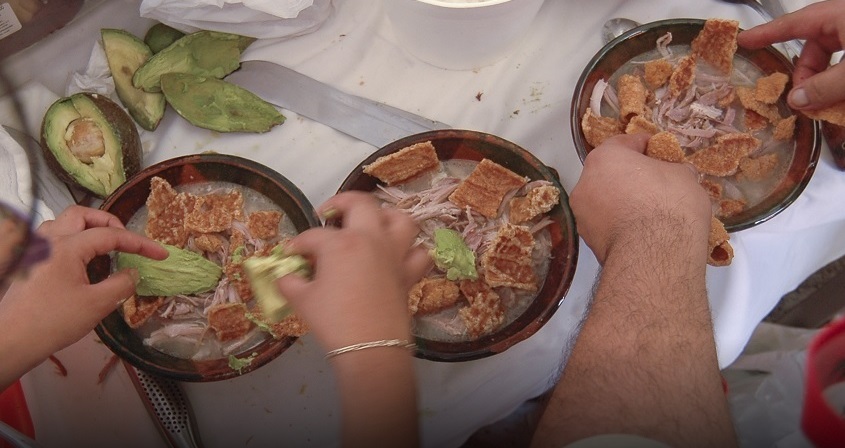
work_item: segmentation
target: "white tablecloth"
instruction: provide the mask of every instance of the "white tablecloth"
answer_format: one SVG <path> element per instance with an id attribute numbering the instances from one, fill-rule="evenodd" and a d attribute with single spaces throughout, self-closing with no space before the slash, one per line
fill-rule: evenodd
<path id="1" fill-rule="evenodd" d="M 405 52 L 396 42 L 379 0 L 335 0 L 333 13 L 318 31 L 292 39 L 254 42 L 243 59 L 264 59 L 281 63 L 348 92 L 384 102 L 462 128 L 491 132 L 523 146 L 559 172 L 567 192 L 575 185 L 581 169 L 569 128 L 569 110 L 574 86 L 584 66 L 601 46 L 599 30 L 605 20 L 620 15 L 644 22 L 675 17 L 735 17 L 746 28 L 761 22 L 753 11 L 712 0 L 697 1 L 613 0 L 584 2 L 547 0 L 522 46 L 508 58 L 478 71 L 449 71 L 426 65 Z M 788 209 L 763 225 L 731 235 L 736 254 L 731 267 L 709 268 L 708 279 L 720 364 L 725 367 L 738 356 L 755 327 L 785 293 L 818 268 L 845 253 L 845 208 L 837 204 L 845 192 L 845 173 L 835 170 L 826 147 L 814 176 L 803 195 Z M 544 392 L 555 380 L 562 358 L 562 349 L 580 317 L 599 266 L 590 252 L 582 243 L 576 276 L 562 306 L 546 326 L 532 337 L 500 355 L 466 363 L 417 362 L 423 442 L 428 447 L 459 446 L 475 429 L 505 416 L 525 400 Z M 340 417 L 332 375 L 313 339 L 307 336 L 270 364 L 239 379 L 214 383 L 184 385 L 199 421 L 200 436 L 208 447 L 319 446 L 336 445 Z M 124 371 L 118 369 L 100 386 L 96 375 L 111 353 L 91 336 L 57 354 L 68 368 L 68 377 L 59 377 L 51 363 L 42 364 L 22 380 L 39 439 L 47 447 L 68 445 L 146 447 L 163 445 Z M 223 135 L 191 127 L 170 109 L 157 132 L 143 134 L 147 165 L 176 156 L 208 150 L 245 156 L 274 168 L 298 185 L 315 206 L 331 196 L 348 173 L 376 148 L 285 110 L 288 121 L 265 135 Z M 69 72 L 83 69 L 101 27 L 124 28 L 142 37 L 151 22 L 139 18 L 137 0 L 113 0 L 43 43 L 7 63 L 19 82 L 36 81 L 61 95 Z M 796 10 L 811 0 L 790 0 L 786 9 Z"/>

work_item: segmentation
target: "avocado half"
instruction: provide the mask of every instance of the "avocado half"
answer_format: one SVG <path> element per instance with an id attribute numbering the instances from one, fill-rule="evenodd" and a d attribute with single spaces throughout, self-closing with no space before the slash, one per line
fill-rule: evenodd
<path id="1" fill-rule="evenodd" d="M 122 30 L 114 29 L 101 29 L 101 35 L 103 46 L 119 100 L 127 109 L 132 118 L 144 129 L 152 131 L 156 129 L 165 112 L 166 103 L 162 93 L 149 93 L 132 85 L 132 78 L 136 70 L 144 64 L 154 54 L 145 43 L 135 36 Z"/>
<path id="2" fill-rule="evenodd" d="M 43 119 L 41 129 L 41 146 L 48 167 L 63 181 L 88 191 L 100 198 L 106 197 L 140 169 L 142 157 L 142 147 L 137 129 L 132 119 L 118 104 L 99 94 L 84 92 L 59 99 L 50 106 Z"/>

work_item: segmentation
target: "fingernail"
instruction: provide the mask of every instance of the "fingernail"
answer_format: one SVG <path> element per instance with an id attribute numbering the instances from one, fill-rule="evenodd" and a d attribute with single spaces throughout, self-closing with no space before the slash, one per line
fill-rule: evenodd
<path id="1" fill-rule="evenodd" d="M 322 211 L 321 216 L 322 218 L 326 219 L 330 219 L 338 215 L 338 210 L 332 207 L 330 207 Z"/>
<path id="2" fill-rule="evenodd" d="M 795 88 L 790 94 L 789 98 L 789 102 L 793 107 L 798 108 L 802 108 L 806 107 L 810 105 L 810 101 L 804 88 Z"/>
<path id="3" fill-rule="evenodd" d="M 134 268 L 132 268 L 126 269 L 133 280 L 133 284 L 137 286 L 140 280 L 140 276 L 138 270 Z"/>

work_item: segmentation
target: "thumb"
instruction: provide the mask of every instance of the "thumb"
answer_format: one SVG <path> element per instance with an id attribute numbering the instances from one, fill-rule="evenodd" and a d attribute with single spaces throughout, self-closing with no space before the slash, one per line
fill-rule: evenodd
<path id="1" fill-rule="evenodd" d="M 103 317 L 115 310 L 118 305 L 135 293 L 135 288 L 137 283 L 138 275 L 136 269 L 124 269 L 113 274 L 106 279 L 98 283 L 91 285 L 90 289 L 92 292 L 93 306 L 97 307 Z"/>
<path id="2" fill-rule="evenodd" d="M 810 110 L 823 108 L 845 100 L 845 88 L 843 88 L 843 79 L 845 79 L 845 64 L 839 63 L 829 68 L 806 79 L 803 83 L 792 89 L 788 97 L 788 103 L 792 108 L 802 110 Z"/>
<path id="3" fill-rule="evenodd" d="M 279 278 L 274 282 L 280 294 L 284 297 L 296 307 L 299 302 L 307 295 L 307 291 L 310 285 L 311 281 L 300 275 L 294 274 L 289 274 Z"/>

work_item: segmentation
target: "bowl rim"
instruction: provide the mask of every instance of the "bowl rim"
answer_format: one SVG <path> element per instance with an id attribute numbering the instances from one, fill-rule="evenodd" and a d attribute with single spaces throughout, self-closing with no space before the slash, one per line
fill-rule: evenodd
<path id="1" fill-rule="evenodd" d="M 227 358 L 203 361 L 187 360 L 156 351 L 156 356 L 174 363 L 198 367 L 213 366 L 210 373 L 199 369 L 192 370 L 172 368 L 150 362 L 145 358 L 117 340 L 108 324 L 109 320 L 119 321 L 120 330 L 131 331 L 117 309 L 97 324 L 95 332 L 101 341 L 122 360 L 145 372 L 180 381 L 195 382 L 211 382 L 239 377 L 257 369 L 281 355 L 298 337 L 287 337 L 280 339 L 267 338 L 257 346 L 232 354 L 238 357 L 247 356 L 259 350 L 258 354 L 249 365 L 240 370 L 223 367 L 223 363 L 228 364 Z M 126 192 L 145 180 L 169 170 L 179 169 L 186 166 L 207 164 L 222 165 L 230 169 L 244 170 L 252 176 L 258 176 L 281 186 L 283 194 L 301 206 L 301 212 L 309 228 L 320 227 L 322 223 L 311 203 L 299 188 L 279 172 L 258 162 L 238 156 L 219 153 L 202 153 L 175 157 L 159 162 L 148 167 L 135 174 L 104 200 L 99 209 L 107 210 Z M 101 256 L 92 261 L 108 262 L 106 256 Z M 232 182 L 228 178 L 219 181 Z M 89 279 L 93 271 L 89 268 Z M 305 229 L 297 229 L 301 233 Z M 201 182 L 205 179 L 196 179 Z"/>
<path id="2" fill-rule="evenodd" d="M 379 157 L 419 142 L 431 141 L 437 150 L 437 140 L 467 140 L 477 142 L 508 151 L 522 159 L 541 173 L 544 179 L 553 183 L 560 191 L 560 203 L 548 213 L 558 214 L 561 219 L 555 221 L 563 235 L 560 242 L 564 247 L 567 256 L 558 261 L 562 266 L 561 281 L 548 293 L 553 297 L 540 309 L 536 309 L 534 317 L 528 317 L 526 313 L 534 308 L 530 306 L 511 322 L 494 333 L 471 341 L 449 342 L 428 340 L 420 337 L 415 337 L 417 348 L 414 355 L 418 358 L 442 362 L 461 362 L 485 358 L 502 352 L 535 334 L 554 314 L 565 299 L 573 280 L 577 266 L 579 247 L 579 238 L 573 214 L 568 205 L 568 194 L 561 184 L 557 171 L 546 165 L 530 152 L 510 141 L 486 132 L 463 129 L 446 129 L 427 131 L 411 135 L 387 144 L 369 155 L 353 169 L 338 188 L 338 193 L 350 189 L 353 182 L 363 177 L 375 179 L 363 173 L 363 166 L 371 163 Z M 471 347 L 478 344 L 484 340 L 484 347 Z M 538 291 L 538 295 L 547 289 L 544 281 L 544 287 Z M 549 270 L 554 267 L 556 263 L 550 263 Z"/>
<path id="3" fill-rule="evenodd" d="M 583 133 L 580 127 L 581 117 L 579 113 L 582 104 L 581 95 L 595 66 L 611 51 L 618 45 L 627 40 L 655 29 L 687 26 L 702 27 L 707 20 L 698 18 L 673 18 L 648 22 L 629 30 L 602 46 L 589 61 L 582 72 L 576 84 L 570 108 L 570 130 L 576 151 L 582 164 L 588 153 L 584 145 L 589 145 L 583 139 Z M 725 223 L 726 232 L 732 233 L 751 228 L 769 220 L 777 215 L 787 208 L 799 197 L 812 178 L 821 153 L 821 135 L 819 122 L 815 120 L 810 120 L 811 135 L 807 138 L 811 139 L 808 156 L 808 162 L 801 178 L 793 185 L 791 190 L 777 203 L 755 217 L 736 223 Z M 794 68 L 793 64 L 779 51 L 772 46 L 768 46 L 763 48 L 754 50 L 747 50 L 739 47 L 737 52 L 767 52 L 789 69 L 791 82 L 791 74 Z M 796 111 L 792 112 L 801 120 L 809 120 L 806 116 Z M 789 173 L 784 176 L 788 177 Z"/>
<path id="4" fill-rule="evenodd" d="M 412 0 L 422 3 L 438 7 L 442 7 L 448 9 L 471 9 L 487 7 L 511 2 L 516 0 L 483 0 L 476 2 L 451 2 L 440 0 Z M 397 0 L 389 0 L 393 2 Z"/>

